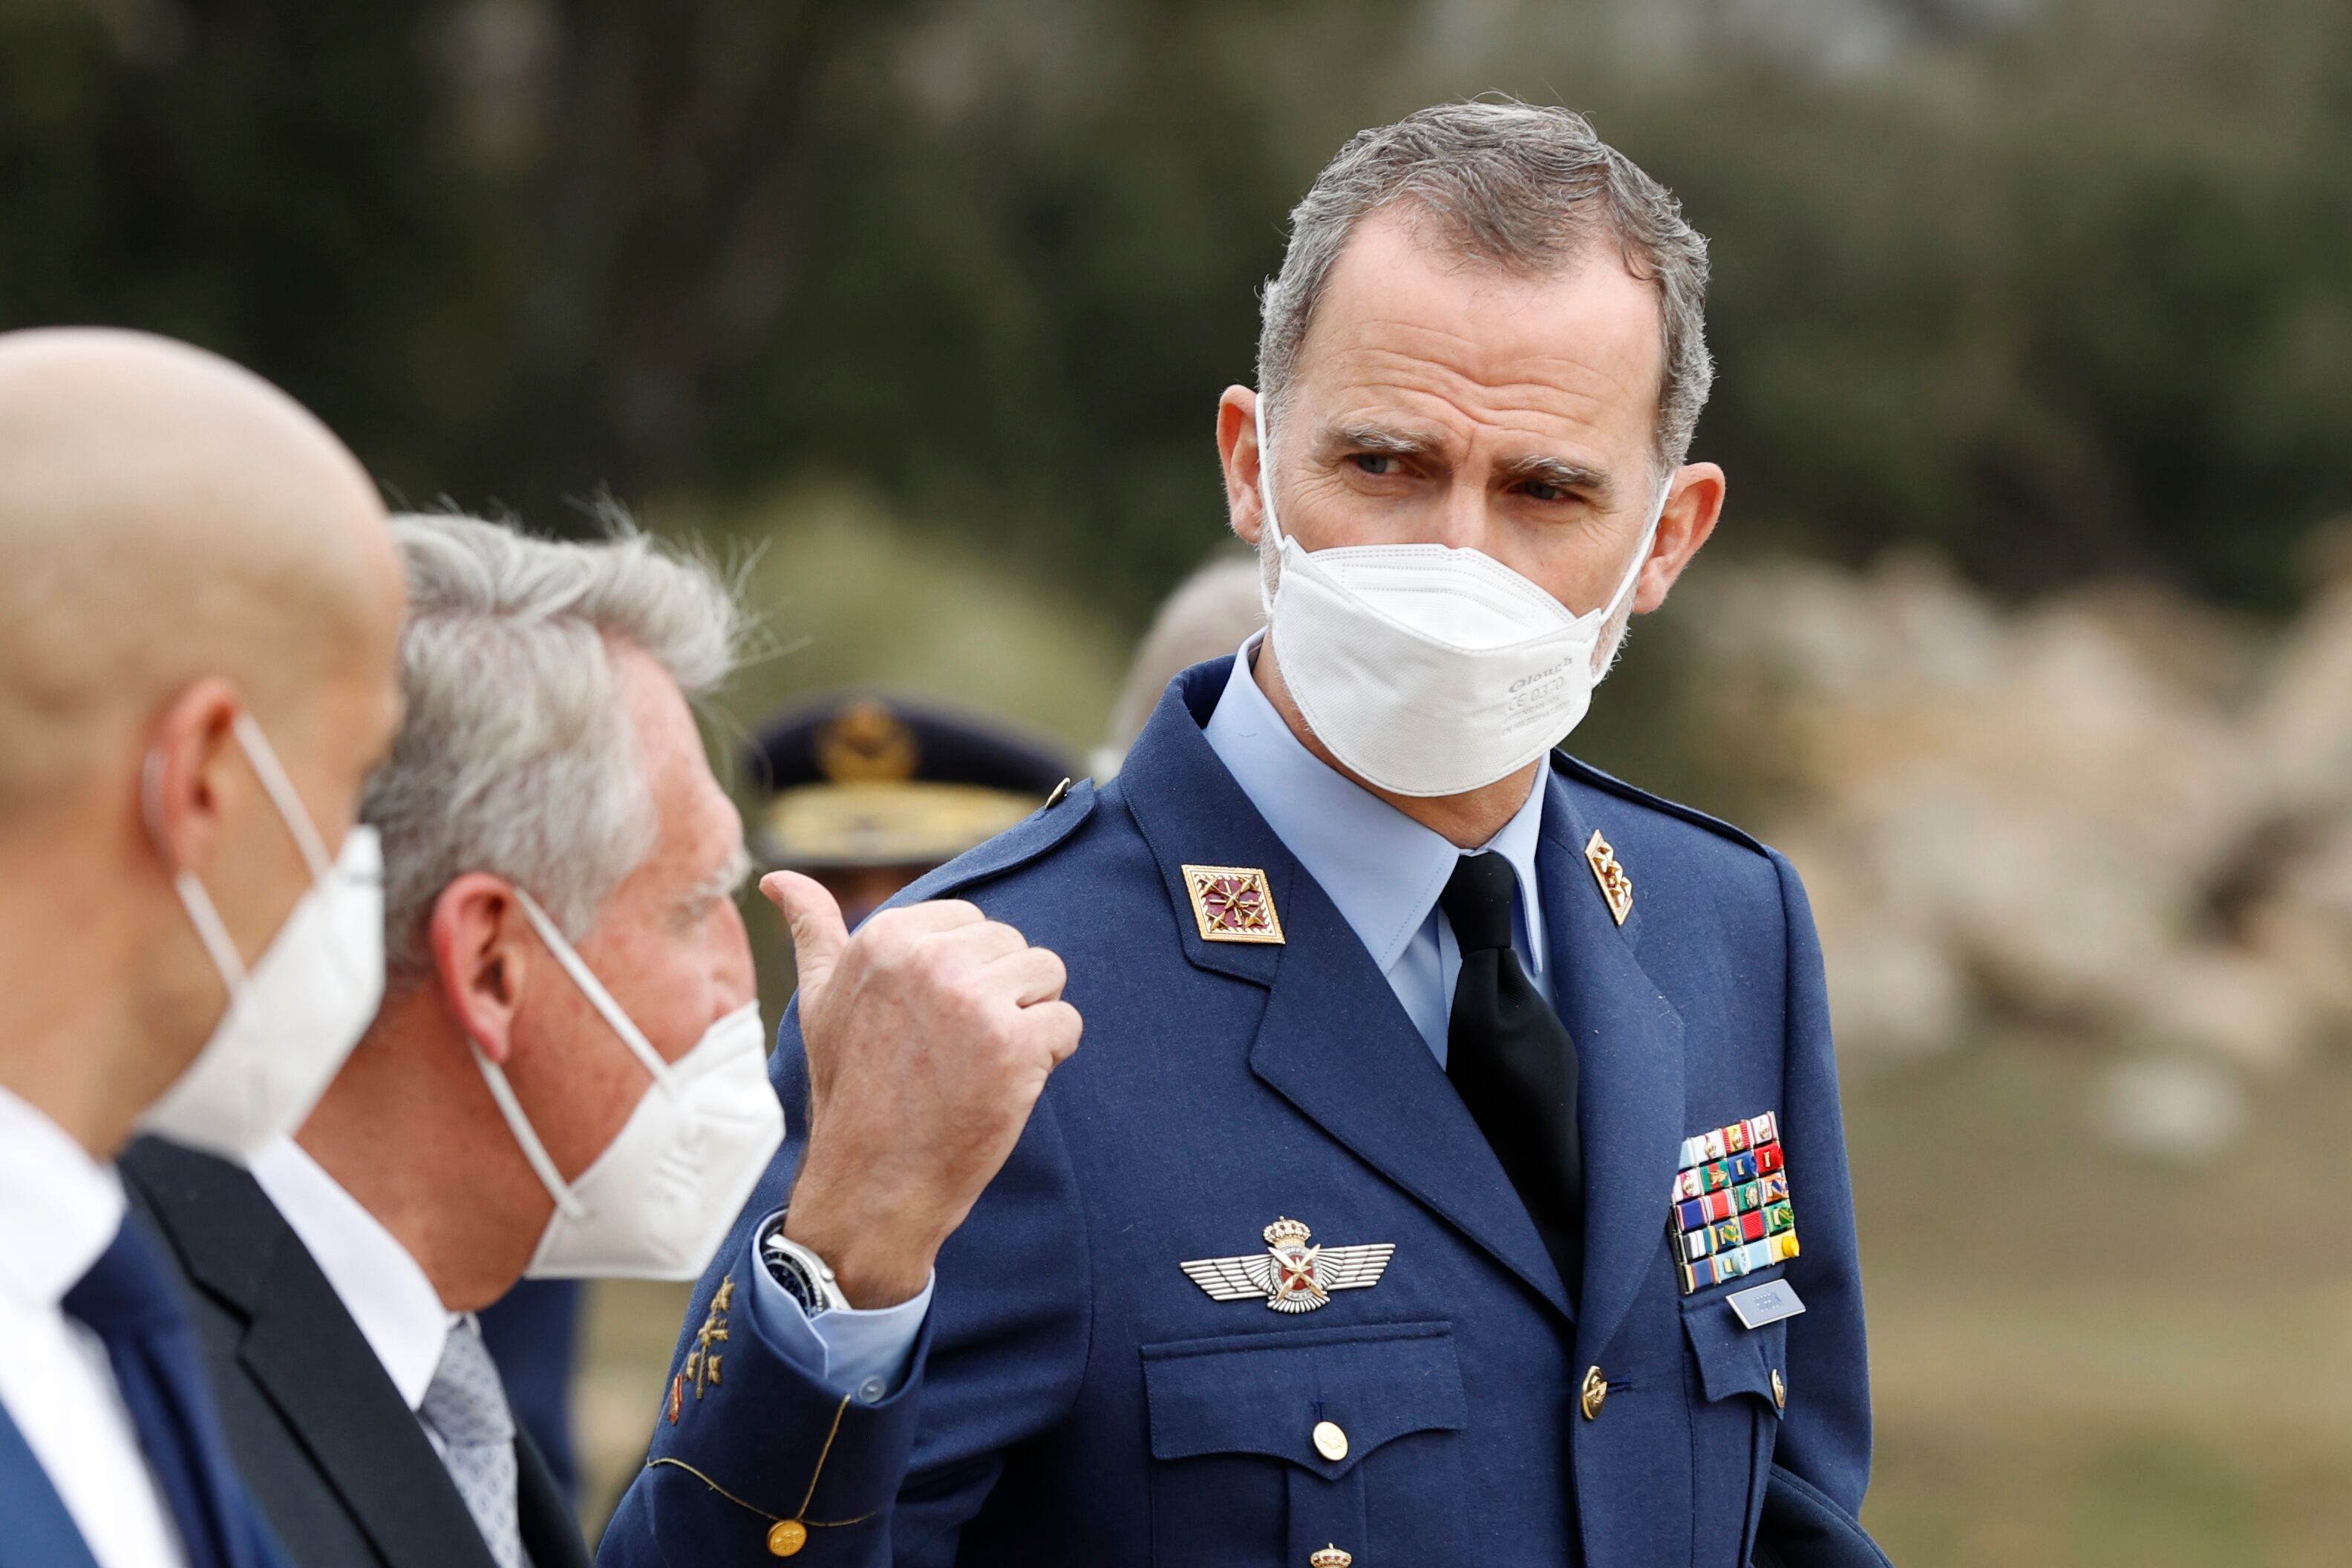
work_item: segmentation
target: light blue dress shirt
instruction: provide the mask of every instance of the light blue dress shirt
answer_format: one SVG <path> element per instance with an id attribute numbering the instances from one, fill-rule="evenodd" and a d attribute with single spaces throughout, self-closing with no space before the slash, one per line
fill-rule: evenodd
<path id="1" fill-rule="evenodd" d="M 823 1312 L 812 1321 L 756 1256 L 756 1229 L 747 1272 L 752 1282 L 751 1309 L 758 1327 L 781 1353 L 797 1368 L 840 1393 L 868 1404 L 879 1403 L 900 1383 L 934 1291 L 935 1274 L 914 1299 L 892 1307 L 867 1310 L 846 1309 Z"/>
<path id="2" fill-rule="evenodd" d="M 1262 631 L 1244 645 L 1203 737 L 1276 835 L 1330 899 L 1362 942 L 1441 1066 L 1446 1059 L 1447 1017 L 1460 966 L 1459 947 L 1436 901 L 1465 850 L 1338 773 L 1309 752 L 1259 688 L 1252 670 Z M 1523 968 L 1549 1003 L 1554 1000 L 1542 937 L 1543 922 L 1536 865 L 1549 762 L 1548 753 L 1540 763 L 1528 798 L 1511 819 L 1475 853 L 1498 853 L 1511 864 L 1519 888 L 1513 944 Z"/>
<path id="3" fill-rule="evenodd" d="M 1252 671 L 1262 632 L 1244 644 L 1203 735 L 1209 745 L 1277 837 L 1329 898 L 1361 942 L 1441 1066 L 1446 1061 L 1447 1018 L 1460 967 L 1459 949 L 1437 900 L 1464 850 L 1339 773 L 1307 750 L 1259 688 Z M 898 1386 L 931 1298 L 932 1283 L 909 1302 L 876 1311 L 827 1311 L 811 1321 L 755 1257 L 747 1270 L 753 1281 L 752 1308 L 760 1328 L 796 1365 L 844 1394 L 875 1404 Z M 1477 853 L 1500 854 L 1511 864 L 1519 888 L 1513 942 L 1521 965 L 1549 1003 L 1555 998 L 1542 940 L 1543 921 L 1536 864 L 1549 762 L 1546 756 L 1522 807 Z"/>

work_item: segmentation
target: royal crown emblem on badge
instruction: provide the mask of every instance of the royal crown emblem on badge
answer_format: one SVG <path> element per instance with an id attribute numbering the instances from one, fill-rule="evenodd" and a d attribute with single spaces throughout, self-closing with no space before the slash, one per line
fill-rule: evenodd
<path id="1" fill-rule="evenodd" d="M 1380 1280 L 1396 1247 L 1391 1242 L 1339 1247 L 1310 1246 L 1312 1229 L 1302 1222 L 1282 1216 L 1261 1232 L 1268 1249 L 1263 1254 L 1183 1261 L 1180 1267 L 1210 1298 L 1219 1300 L 1262 1299 L 1269 1309 L 1285 1313 L 1308 1312 L 1327 1304 L 1333 1290 L 1370 1288 Z"/>

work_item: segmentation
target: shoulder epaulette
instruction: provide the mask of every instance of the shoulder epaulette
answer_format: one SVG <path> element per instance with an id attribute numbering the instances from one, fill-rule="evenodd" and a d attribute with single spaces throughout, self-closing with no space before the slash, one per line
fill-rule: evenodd
<path id="1" fill-rule="evenodd" d="M 1095 783 L 1089 778 L 1057 791 L 1052 802 L 994 837 L 919 879 L 890 900 L 893 906 L 950 896 L 961 889 L 1015 868 L 1045 855 L 1075 831 L 1093 812 L 1098 797 Z"/>
<path id="2" fill-rule="evenodd" d="M 1710 831 L 1769 858 L 1772 853 L 1768 847 L 1738 826 L 1684 805 L 1644 791 L 1579 760 L 1563 750 L 1555 750 L 1552 759 L 1555 768 L 1575 780 Z"/>

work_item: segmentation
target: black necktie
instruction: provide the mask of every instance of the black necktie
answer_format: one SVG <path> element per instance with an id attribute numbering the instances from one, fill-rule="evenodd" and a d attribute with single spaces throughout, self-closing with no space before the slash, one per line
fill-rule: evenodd
<path id="1" fill-rule="evenodd" d="M 63 1300 L 63 1310 L 94 1331 L 103 1345 L 142 1449 L 193 1568 L 245 1568 L 258 1562 L 241 1481 L 237 1479 L 211 1396 L 194 1331 L 180 1307 L 173 1279 L 134 1219 L 127 1218 L 112 1243 Z"/>
<path id="2" fill-rule="evenodd" d="M 1573 1300 L 1580 1284 L 1583 1205 L 1580 1145 L 1577 1117 L 1578 1068 L 1573 1041 L 1556 1014 L 1523 971 L 1512 945 L 1516 874 L 1504 856 L 1486 853 L 1461 858 L 1438 900 L 1461 949 L 1461 966 L 1449 1016 L 1447 1073 L 1525 1205 Z"/>

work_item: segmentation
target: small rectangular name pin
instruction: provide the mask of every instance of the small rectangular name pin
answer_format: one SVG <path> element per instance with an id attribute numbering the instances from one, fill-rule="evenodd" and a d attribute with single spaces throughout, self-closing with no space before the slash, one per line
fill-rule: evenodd
<path id="1" fill-rule="evenodd" d="M 1768 1283 L 1730 1295 L 1726 1300 L 1746 1328 L 1751 1331 L 1803 1312 L 1807 1310 L 1791 1287 L 1784 1280 Z"/>

